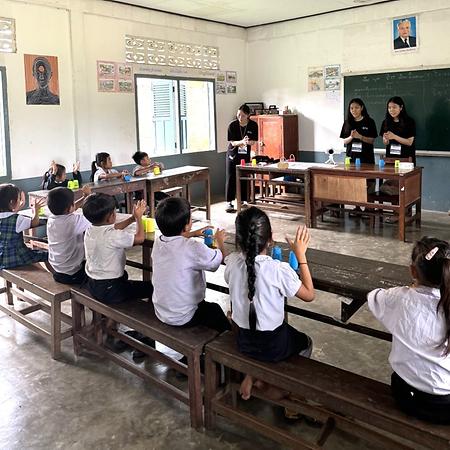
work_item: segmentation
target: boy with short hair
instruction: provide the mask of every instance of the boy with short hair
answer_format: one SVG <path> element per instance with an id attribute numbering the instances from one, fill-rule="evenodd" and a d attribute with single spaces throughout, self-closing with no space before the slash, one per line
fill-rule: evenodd
<path id="1" fill-rule="evenodd" d="M 147 153 L 138 151 L 133 154 L 132 158 L 137 165 L 133 168 L 132 175 L 135 176 L 140 176 L 145 175 L 150 172 L 152 172 L 155 167 L 159 167 L 162 171 L 163 167 L 162 163 L 152 162 Z"/>
<path id="2" fill-rule="evenodd" d="M 94 193 L 87 198 L 83 206 L 83 212 L 85 216 L 92 224 L 85 234 L 84 242 L 86 257 L 87 286 L 92 296 L 105 304 L 113 304 L 133 299 L 151 298 L 153 290 L 151 282 L 128 280 L 128 275 L 125 270 L 126 258 L 125 249 L 144 243 L 145 235 L 141 219 L 146 209 L 146 203 L 142 200 L 135 204 L 132 217 L 116 223 L 116 214 L 114 197 L 106 194 Z M 134 235 L 126 228 L 136 220 L 136 231 Z"/>
<path id="3" fill-rule="evenodd" d="M 48 250 L 49 262 L 54 271 L 53 274 L 55 281 L 66 284 L 82 284 L 85 279 L 85 273 L 84 266 L 85 262 L 84 245 L 84 233 L 92 224 L 81 214 L 76 214 L 75 210 L 81 206 L 86 196 L 90 194 L 90 188 L 87 186 L 83 186 L 83 197 L 74 202 L 74 192 L 65 187 L 57 187 L 53 189 L 48 193 L 47 204 L 51 214 L 48 219 L 47 224 Z"/>
<path id="4" fill-rule="evenodd" d="M 203 325 L 221 332 L 230 329 L 230 324 L 221 308 L 218 304 L 205 301 L 206 284 L 204 270 L 216 271 L 222 262 L 225 255 L 224 244 L 225 230 L 217 230 L 215 236 L 218 249 L 211 249 L 203 243 L 189 238 L 201 236 L 207 227 L 196 231 L 191 231 L 192 223 L 190 205 L 187 200 L 177 197 L 170 197 L 159 203 L 155 214 L 157 224 L 162 234 L 155 241 L 152 252 L 153 272 L 152 278 L 154 291 L 152 299 L 157 317 L 163 322 L 175 326 L 187 327 Z"/>

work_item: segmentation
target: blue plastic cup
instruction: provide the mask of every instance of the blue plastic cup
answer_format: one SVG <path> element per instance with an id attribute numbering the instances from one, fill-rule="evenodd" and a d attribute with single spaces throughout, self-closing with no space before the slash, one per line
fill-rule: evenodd
<path id="1" fill-rule="evenodd" d="M 356 158 L 355 161 L 355 166 L 359 166 L 361 165 L 361 161 L 360 158 Z"/>
<path id="2" fill-rule="evenodd" d="M 385 160 L 382 158 L 380 158 L 378 165 L 379 163 L 379 167 L 380 169 L 384 168 L 385 164 Z"/>
<path id="3" fill-rule="evenodd" d="M 131 176 L 129 175 L 125 175 L 123 178 L 125 182 L 127 182 L 131 181 Z"/>
<path id="4" fill-rule="evenodd" d="M 295 254 L 293 251 L 290 251 L 289 256 L 289 264 L 292 269 L 296 271 L 298 270 L 299 264 Z"/>
<path id="5" fill-rule="evenodd" d="M 275 246 L 272 250 L 272 258 L 278 260 L 282 261 L 282 251 L 281 247 Z"/>
<path id="6" fill-rule="evenodd" d="M 213 245 L 213 230 L 209 228 L 203 232 L 204 238 L 204 242 L 208 247 L 212 247 Z"/>

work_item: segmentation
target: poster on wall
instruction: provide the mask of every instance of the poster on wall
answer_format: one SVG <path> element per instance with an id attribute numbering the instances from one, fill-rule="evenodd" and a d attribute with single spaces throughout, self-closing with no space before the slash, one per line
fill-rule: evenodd
<path id="1" fill-rule="evenodd" d="M 335 91 L 340 90 L 341 86 L 341 70 L 340 65 L 328 65 L 324 67 L 324 86 L 326 91 Z"/>
<path id="2" fill-rule="evenodd" d="M 226 83 L 222 82 L 216 82 L 216 94 L 225 94 L 227 93 L 226 88 Z"/>
<path id="3" fill-rule="evenodd" d="M 234 84 L 227 84 L 227 94 L 236 94 L 237 90 L 236 85 Z"/>
<path id="4" fill-rule="evenodd" d="M 134 93 L 133 69 L 130 64 L 107 61 L 97 61 L 97 82 L 99 92 L 124 93 Z"/>
<path id="5" fill-rule="evenodd" d="M 220 71 L 216 73 L 216 81 L 219 82 L 224 83 L 226 80 L 226 76 L 225 72 L 221 71 Z"/>
<path id="6" fill-rule="evenodd" d="M 58 58 L 54 56 L 30 55 L 25 53 L 24 58 L 25 77 L 26 101 L 26 105 L 60 105 L 59 89 L 58 66 Z"/>
<path id="7" fill-rule="evenodd" d="M 231 83 L 233 84 L 237 83 L 237 72 L 235 71 L 226 71 L 226 81 L 227 83 Z"/>
<path id="8" fill-rule="evenodd" d="M 323 91 L 324 89 L 324 72 L 323 67 L 309 67 L 308 70 L 308 90 L 309 92 L 318 91 Z"/>
<path id="9" fill-rule="evenodd" d="M 408 17 L 396 18 L 392 20 L 392 48 L 395 53 L 413 51 L 417 49 L 419 44 L 417 22 L 417 16 L 410 16 Z"/>

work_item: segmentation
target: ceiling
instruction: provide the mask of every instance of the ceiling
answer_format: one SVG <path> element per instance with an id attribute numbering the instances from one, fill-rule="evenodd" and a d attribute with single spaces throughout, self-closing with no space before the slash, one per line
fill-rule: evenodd
<path id="1" fill-rule="evenodd" d="M 119 3 L 133 5 L 195 18 L 203 19 L 247 28 L 260 25 L 316 15 L 357 7 L 397 0 L 280 0 L 276 1 L 270 0 L 105 0 Z"/>

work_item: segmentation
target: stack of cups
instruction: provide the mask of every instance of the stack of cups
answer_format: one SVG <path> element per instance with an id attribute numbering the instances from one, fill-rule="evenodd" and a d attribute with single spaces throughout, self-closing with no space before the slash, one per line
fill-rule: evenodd
<path id="1" fill-rule="evenodd" d="M 143 218 L 142 216 L 142 223 L 144 228 L 144 232 L 147 233 L 153 233 L 155 230 L 155 219 L 153 218 L 144 216 Z"/>

